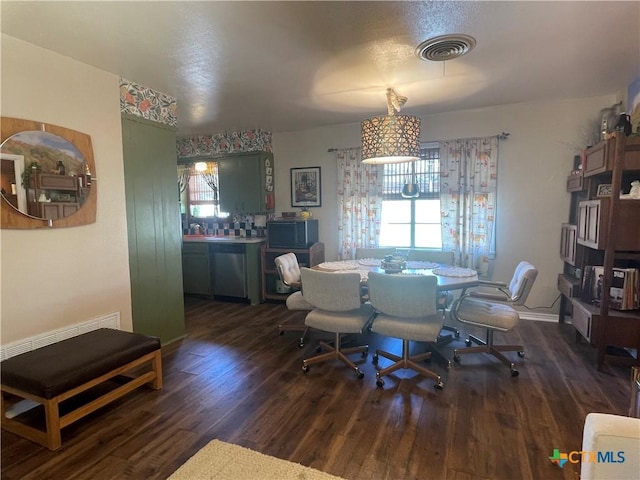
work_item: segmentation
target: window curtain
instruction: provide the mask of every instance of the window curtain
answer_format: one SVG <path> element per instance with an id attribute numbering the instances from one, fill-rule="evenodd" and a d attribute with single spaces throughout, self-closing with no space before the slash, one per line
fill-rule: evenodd
<path id="1" fill-rule="evenodd" d="M 441 220 L 443 250 L 453 250 L 456 254 L 456 264 L 477 270 L 480 276 L 488 276 L 490 272 L 490 261 L 494 255 L 494 242 L 497 182 L 498 150 L 498 138 L 494 136 L 485 138 L 463 139 L 440 142 L 441 182 Z"/>
<path id="2" fill-rule="evenodd" d="M 383 178 L 382 171 L 382 165 L 361 164 L 361 149 L 352 149 L 338 150 L 336 156 L 337 161 L 338 195 L 338 259 L 355 259 L 355 249 L 359 247 L 374 248 L 378 246 L 381 222 L 382 194 L 383 190 L 382 185 Z"/>
<path id="3" fill-rule="evenodd" d="M 206 162 L 206 170 L 201 173 L 206 183 L 213 191 L 214 204 L 217 205 L 218 203 L 218 164 L 215 162 Z"/>
<path id="4" fill-rule="evenodd" d="M 179 193 L 181 194 L 185 191 L 188 184 L 191 172 L 192 164 L 186 165 L 178 165 L 178 181 Z"/>

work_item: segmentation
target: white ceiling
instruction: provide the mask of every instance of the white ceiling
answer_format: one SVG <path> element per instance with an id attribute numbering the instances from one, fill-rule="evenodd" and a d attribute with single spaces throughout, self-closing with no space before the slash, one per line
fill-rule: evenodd
<path id="1" fill-rule="evenodd" d="M 409 99 L 402 112 L 419 115 L 513 103 L 604 95 L 620 92 L 640 73 L 640 2 L 523 2 L 454 2 L 322 1 L 284 2 L 143 1 L 135 2 L 30 2 L 1 0 L 1 32 L 100 68 L 177 98 L 179 135 L 207 134 L 256 128 L 279 132 L 355 122 L 387 111 L 385 89 L 390 86 Z M 478 46 L 466 56 L 446 62 L 425 62 L 415 57 L 414 48 L 426 38 L 450 33 L 463 33 L 475 37 Z"/>

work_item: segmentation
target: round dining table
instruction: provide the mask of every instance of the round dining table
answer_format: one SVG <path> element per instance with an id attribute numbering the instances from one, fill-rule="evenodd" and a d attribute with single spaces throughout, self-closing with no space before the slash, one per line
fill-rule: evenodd
<path id="1" fill-rule="evenodd" d="M 436 277 L 439 291 L 444 291 L 462 289 L 473 287 L 478 285 L 478 276 L 476 271 L 471 269 L 438 264 L 433 262 L 417 261 L 405 261 L 405 267 L 400 271 L 395 271 L 391 272 L 382 268 L 382 261 L 378 259 L 358 259 L 354 260 L 343 260 L 323 262 L 311 268 L 319 270 L 337 273 L 356 272 L 360 274 L 363 284 L 366 284 L 369 272 L 376 272 L 401 275 L 432 275 Z"/>

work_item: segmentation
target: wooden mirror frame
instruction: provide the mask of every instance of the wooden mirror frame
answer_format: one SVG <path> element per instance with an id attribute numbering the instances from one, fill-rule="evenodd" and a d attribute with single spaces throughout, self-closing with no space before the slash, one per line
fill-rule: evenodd
<path id="1" fill-rule="evenodd" d="M 94 175 L 88 197 L 82 207 L 69 216 L 55 220 L 44 219 L 30 216 L 21 212 L 15 208 L 2 196 L 0 213 L 1 217 L 0 227 L 4 229 L 31 229 L 52 227 L 56 228 L 80 226 L 95 223 L 97 208 L 97 188 L 95 174 L 95 164 L 91 139 L 89 135 L 67 128 L 45 123 L 8 117 L 0 117 L 0 144 L 13 135 L 25 131 L 44 131 L 58 136 L 70 142 L 79 150 L 90 170 Z"/>

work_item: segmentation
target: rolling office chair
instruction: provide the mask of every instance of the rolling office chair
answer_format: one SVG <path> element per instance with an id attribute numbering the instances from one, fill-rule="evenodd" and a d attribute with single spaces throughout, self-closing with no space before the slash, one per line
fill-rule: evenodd
<path id="1" fill-rule="evenodd" d="M 436 263 L 442 265 L 453 266 L 455 261 L 454 251 L 432 250 L 418 250 L 412 249 L 408 251 L 407 261 L 422 261 Z M 453 301 L 453 295 L 450 291 L 439 292 L 438 299 L 438 309 L 442 311 L 443 315 L 446 315 L 446 310 Z M 453 337 L 460 338 L 460 331 L 456 327 L 444 324 L 442 329 L 453 333 L 453 335 L 439 335 L 437 344 L 441 345 L 449 343 L 453 340 Z"/>
<path id="2" fill-rule="evenodd" d="M 496 290 L 490 293 L 481 291 L 464 292 L 451 308 L 451 315 L 463 323 L 486 328 L 486 341 L 470 334 L 466 342 L 468 348 L 454 349 L 454 361 L 460 362 L 460 355 L 472 353 L 488 353 L 494 356 L 509 367 L 512 376 L 518 376 L 519 373 L 514 364 L 501 353 L 505 351 L 517 351 L 519 356 L 524 357 L 524 347 L 520 345 L 495 345 L 493 338 L 495 331 L 506 332 L 515 326 L 519 320 L 519 314 L 512 306 L 524 305 L 539 271 L 530 263 L 522 261 L 517 265 L 512 279 L 509 285 L 498 282 L 490 282 L 480 281 L 480 286 L 491 287 Z M 475 343 L 479 346 L 469 346 Z"/>
<path id="3" fill-rule="evenodd" d="M 327 352 L 303 359 L 303 371 L 307 374 L 310 365 L 330 359 L 339 359 L 352 369 L 358 378 L 365 376 L 354 363 L 346 355 L 359 352 L 365 358 L 368 353 L 368 345 L 346 348 L 341 348 L 341 335 L 345 333 L 362 333 L 375 313 L 371 305 L 361 303 L 361 275 L 355 272 L 341 273 L 326 272 L 302 267 L 301 272 L 302 287 L 305 299 L 315 307 L 306 316 L 305 323 L 308 327 L 336 334 L 333 346 L 320 340 L 319 347 Z"/>
<path id="4" fill-rule="evenodd" d="M 378 364 L 378 357 L 382 356 L 394 361 L 392 365 L 380 370 L 376 374 L 376 384 L 381 388 L 384 384 L 383 377 L 399 369 L 411 369 L 425 376 L 436 380 L 435 389 L 442 389 L 444 385 L 440 376 L 419 364 L 420 361 L 431 357 L 432 351 L 413 356 L 409 356 L 410 340 L 434 344 L 442 327 L 444 320 L 437 308 L 437 280 L 434 276 L 420 275 L 390 275 L 372 272 L 368 276 L 369 295 L 371 304 L 378 313 L 372 322 L 371 331 L 383 335 L 402 339 L 402 357 L 379 349 L 373 357 L 374 364 Z"/>
<path id="5" fill-rule="evenodd" d="M 315 307 L 306 301 L 300 289 L 301 288 L 300 269 L 295 253 L 291 252 L 277 257 L 274 260 L 280 280 L 284 285 L 293 288 L 295 291 L 286 298 L 286 305 L 287 309 L 293 311 L 302 311 L 306 312 L 310 311 Z M 279 334 L 283 335 L 285 331 L 303 331 L 302 335 L 299 341 L 299 348 L 303 347 L 306 335 L 309 328 L 303 323 L 290 324 L 286 322 L 278 325 Z"/>

